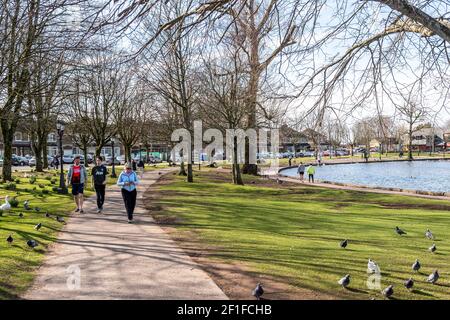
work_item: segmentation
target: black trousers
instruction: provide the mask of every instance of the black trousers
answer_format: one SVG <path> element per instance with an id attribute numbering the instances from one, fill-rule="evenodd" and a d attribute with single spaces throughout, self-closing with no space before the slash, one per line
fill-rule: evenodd
<path id="1" fill-rule="evenodd" d="M 105 199 L 105 191 L 106 185 L 100 184 L 102 185 L 99 185 L 95 184 L 94 187 L 96 192 L 97 200 L 97 205 L 98 209 L 102 209 Z"/>
<path id="2" fill-rule="evenodd" d="M 136 189 L 132 191 L 131 192 L 124 189 L 121 190 L 121 191 L 128 217 L 129 220 L 133 220 L 133 215 L 136 203 L 136 199 L 137 193 Z"/>
<path id="3" fill-rule="evenodd" d="M 313 184 L 314 182 L 314 175 L 313 174 L 309 174 L 308 177 L 310 183 L 312 179 Z"/>

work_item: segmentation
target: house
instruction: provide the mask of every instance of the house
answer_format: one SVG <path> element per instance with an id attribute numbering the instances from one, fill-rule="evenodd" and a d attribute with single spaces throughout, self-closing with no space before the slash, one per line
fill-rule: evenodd
<path id="1" fill-rule="evenodd" d="M 327 140 L 325 135 L 318 132 L 312 129 L 307 129 L 300 131 L 295 130 L 284 124 L 280 128 L 280 149 L 283 151 L 298 152 L 306 150 L 310 150 L 316 148 L 316 144 L 320 144 L 321 149 L 325 150 L 329 148 L 329 144 Z"/>
<path id="2" fill-rule="evenodd" d="M 444 143 L 444 133 L 442 129 L 436 128 L 422 128 L 422 129 L 415 131 L 412 136 L 412 140 L 411 145 L 413 151 L 424 152 L 429 152 L 435 150 L 439 150 L 443 149 Z M 403 141 L 404 147 L 408 148 L 409 143 L 409 139 L 407 133 L 403 137 Z"/>
<path id="3" fill-rule="evenodd" d="M 445 130 L 444 129 L 443 137 L 445 149 L 450 151 L 450 128 L 449 128 Z"/>

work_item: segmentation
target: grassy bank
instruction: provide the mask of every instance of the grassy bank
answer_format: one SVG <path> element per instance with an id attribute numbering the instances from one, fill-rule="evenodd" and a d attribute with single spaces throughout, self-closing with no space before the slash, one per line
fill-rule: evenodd
<path id="1" fill-rule="evenodd" d="M 206 247 L 215 249 L 210 252 L 210 259 L 222 262 L 244 265 L 246 269 L 257 274 L 270 276 L 300 288 L 310 289 L 340 298 L 363 299 L 382 298 L 380 291 L 367 289 L 367 259 L 371 258 L 379 263 L 382 272 L 381 287 L 395 284 L 395 299 L 450 299 L 450 268 L 448 264 L 450 252 L 450 238 L 448 234 L 450 202 L 422 199 L 411 197 L 328 189 L 289 184 L 279 185 L 252 177 L 246 177 L 248 184 L 244 186 L 235 186 L 229 183 L 229 177 L 218 172 L 196 172 L 195 183 L 189 184 L 176 175 L 169 175 L 152 192 L 151 208 L 156 219 L 175 228 L 177 238 L 187 241 L 193 236 Z M 428 227 L 436 234 L 437 253 L 433 254 L 427 251 L 433 242 L 423 235 Z M 342 289 L 336 282 L 347 273 L 352 275 L 350 290 Z M 426 283 L 426 277 L 435 269 L 439 270 L 441 278 L 437 285 Z M 403 287 L 403 282 L 411 276 L 416 281 L 415 290 L 410 292 Z M 417 257 L 423 266 L 420 274 L 412 273 L 411 266 Z M 403 228 L 408 234 L 400 237 L 394 231 L 395 225 Z M 349 239 L 348 249 L 340 249 L 339 242 L 344 239 Z"/>
<path id="2" fill-rule="evenodd" d="M 0 299 L 16 299 L 32 283 L 34 272 L 41 264 L 48 246 L 55 241 L 58 233 L 63 225 L 55 219 L 56 215 L 66 217 L 68 213 L 75 208 L 71 195 L 60 195 L 52 189 L 59 185 L 59 176 L 55 171 L 43 174 L 39 174 L 27 172 L 14 172 L 15 184 L 0 183 L 0 199 L 3 204 L 5 196 L 14 197 L 19 203 L 17 207 L 3 213 L 0 217 Z M 25 242 L 30 239 L 35 239 L 39 245 L 32 251 Z M 23 203 L 27 199 L 32 210 L 25 210 Z M 6 240 L 10 234 L 15 241 L 10 246 Z M 42 223 L 42 227 L 38 232 L 34 228 L 38 223 Z M 88 188 L 85 193 L 86 196 L 92 195 L 92 191 Z M 46 212 L 50 214 L 50 219 L 45 216 Z M 23 218 L 19 217 L 19 213 L 23 213 Z M 41 211 L 35 211 L 36 206 Z M 32 176 L 36 176 L 36 181 L 32 178 Z"/>

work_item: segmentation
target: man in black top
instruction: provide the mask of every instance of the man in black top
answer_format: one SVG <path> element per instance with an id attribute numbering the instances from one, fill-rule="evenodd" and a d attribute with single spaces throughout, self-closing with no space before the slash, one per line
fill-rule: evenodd
<path id="1" fill-rule="evenodd" d="M 97 197 L 97 206 L 98 208 L 97 213 L 101 213 L 103 209 L 104 200 L 105 198 L 106 178 L 108 171 L 105 165 L 102 164 L 103 160 L 102 156 L 98 156 L 97 158 L 96 156 L 96 166 L 93 167 L 92 172 L 92 176 L 93 182 Z"/>

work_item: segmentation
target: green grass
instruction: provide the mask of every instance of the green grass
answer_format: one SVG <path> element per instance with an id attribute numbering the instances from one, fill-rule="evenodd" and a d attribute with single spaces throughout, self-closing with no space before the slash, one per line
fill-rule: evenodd
<path id="1" fill-rule="evenodd" d="M 4 196 L 16 197 L 19 202 L 19 206 L 0 216 L 0 300 L 7 299 L 16 299 L 31 285 L 37 268 L 41 265 L 48 246 L 57 239 L 58 233 L 63 226 L 53 218 L 46 218 L 44 214 L 48 211 L 52 216 L 59 215 L 65 217 L 76 207 L 71 194 L 65 195 L 58 194 L 51 188 L 59 186 L 59 170 L 50 170 L 43 173 L 19 171 L 13 173 L 14 180 L 18 179 L 19 183 L 15 182 L 17 190 L 5 190 L 7 183 L 0 183 L 0 204 L 4 202 Z M 85 186 L 85 196 L 89 197 L 94 193 L 91 184 L 90 173 L 92 169 L 92 165 L 87 169 L 89 178 Z M 23 205 L 24 200 L 29 200 L 31 207 L 41 207 L 41 212 L 23 210 Z M 32 250 L 27 247 L 26 242 L 30 239 L 34 239 L 40 244 L 36 249 Z M 159 164 L 155 166 L 146 166 L 146 171 L 157 170 L 168 166 L 165 164 Z M 117 178 L 108 177 L 107 184 L 111 185 L 117 183 Z M 15 239 L 11 246 L 5 241 L 10 234 Z M 41 222 L 43 226 L 40 231 L 36 231 L 33 226 Z M 117 177 L 123 169 L 123 166 L 116 166 Z M 30 183 L 30 179 L 35 174 L 37 178 L 34 184 Z M 19 218 L 20 211 L 24 214 L 24 218 Z M 43 189 L 48 190 L 48 194 L 42 194 Z M 52 185 L 51 179 L 56 180 Z M 107 168 L 111 173 L 111 167 Z"/>
<path id="2" fill-rule="evenodd" d="M 162 211 L 156 211 L 156 219 L 175 220 L 174 226 L 181 235 L 187 231 L 203 243 L 216 249 L 211 258 L 227 262 L 243 263 L 253 272 L 272 276 L 296 286 L 311 289 L 341 298 L 356 299 L 383 298 L 378 290 L 369 290 L 366 284 L 368 277 L 366 271 L 368 258 L 377 261 L 382 271 L 381 288 L 394 283 L 395 299 L 450 299 L 450 237 L 448 230 L 450 223 L 450 202 L 402 196 L 369 193 L 292 185 L 257 185 L 236 186 L 227 182 L 221 174 L 203 172 L 196 172 L 195 184 L 187 184 L 182 177 L 169 175 L 170 183 L 158 186 L 158 197 L 152 205 L 162 205 Z M 436 236 L 437 254 L 431 254 L 426 250 L 433 244 L 423 236 L 428 227 Z M 347 273 L 352 275 L 351 290 L 342 289 L 336 282 Z M 439 270 L 441 278 L 437 285 L 426 284 L 426 277 L 435 269 Z M 414 292 L 407 292 L 402 283 L 411 276 L 416 282 Z M 414 274 L 410 268 L 417 257 L 421 261 L 423 274 Z M 401 237 L 394 232 L 395 225 L 402 228 L 409 234 Z M 346 250 L 339 247 L 339 241 L 349 238 L 349 245 Z M 248 181 L 257 179 L 253 177 L 245 177 Z"/>
<path id="3" fill-rule="evenodd" d="M 5 183 L 0 184 L 0 199 L 3 204 L 5 196 L 16 197 L 19 202 L 18 206 L 0 216 L 0 300 L 18 298 L 32 283 L 35 271 L 42 263 L 48 245 L 55 241 L 58 233 L 63 226 L 53 218 L 45 218 L 46 210 L 53 216 L 57 215 L 64 216 L 75 207 L 71 194 L 65 195 L 58 194 L 52 190 L 52 186 L 59 186 L 59 175 L 53 176 L 57 172 L 51 171 L 46 173 L 14 172 L 15 179 L 19 179 L 20 183 L 16 184 L 16 190 L 5 190 Z M 40 245 L 32 251 L 26 244 L 26 240 L 35 239 Z M 31 208 L 40 207 L 41 211 L 26 211 L 23 206 L 24 200 L 29 200 Z M 11 234 L 14 239 L 13 245 L 9 245 L 5 239 Z M 37 175 L 37 179 L 34 184 L 30 184 L 30 178 L 25 176 Z M 40 231 L 35 231 L 34 226 L 41 222 L 43 226 Z M 44 177 L 57 178 L 57 183 L 53 184 Z M 44 185 L 44 189 L 48 190 L 50 194 L 42 194 L 40 185 Z M 89 196 L 93 193 L 88 187 L 84 195 Z M 25 217 L 18 217 L 21 211 Z"/>

